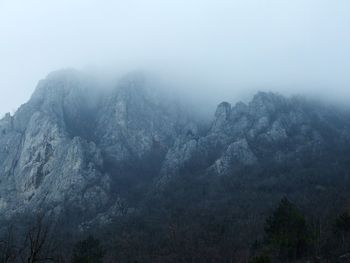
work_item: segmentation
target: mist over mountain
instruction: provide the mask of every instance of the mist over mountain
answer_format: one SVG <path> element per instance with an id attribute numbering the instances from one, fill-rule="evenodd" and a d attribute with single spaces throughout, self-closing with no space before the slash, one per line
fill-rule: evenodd
<path id="1" fill-rule="evenodd" d="M 259 90 L 276 92 L 286 95 L 310 93 L 335 98 L 346 104 L 349 99 L 349 53 L 350 42 L 349 31 L 350 19 L 348 13 L 350 3 L 345 0 L 308 0 L 281 1 L 277 0 L 221 0 L 217 1 L 205 0 L 185 0 L 171 1 L 153 0 L 145 1 L 135 0 L 127 1 L 65 0 L 41 1 L 2 0 L 0 4 L 0 33 L 1 37 L 0 56 L 2 60 L 0 66 L 0 117 L 9 111 L 14 112 L 20 104 L 29 99 L 38 80 L 50 72 L 63 67 L 73 67 L 78 69 L 104 72 L 109 71 L 113 74 L 123 75 L 134 70 L 146 70 L 157 73 L 162 76 L 169 75 L 170 82 L 184 82 L 183 89 L 189 92 L 194 100 L 202 100 L 214 107 L 217 102 L 224 100 L 231 101 L 246 100 Z"/>
<path id="2" fill-rule="evenodd" d="M 67 231 L 76 238 L 93 232 L 102 239 L 109 240 L 109 234 L 102 234 L 107 228 L 122 236 L 125 230 L 136 235 L 142 234 L 129 223 L 149 225 L 147 220 L 155 220 L 158 227 L 156 242 L 165 242 L 164 252 L 161 248 L 138 250 L 134 257 L 149 261 L 149 253 L 157 253 L 159 262 L 173 262 L 185 252 L 173 251 L 175 259 L 167 258 L 170 248 L 165 240 L 167 228 L 175 224 L 184 235 L 201 235 L 192 237 L 198 241 L 212 242 L 200 236 L 211 231 L 206 224 L 213 220 L 226 229 L 223 233 L 230 241 L 215 244 L 200 245 L 197 249 L 235 247 L 241 252 L 246 251 L 255 239 L 262 237 L 263 221 L 281 198 L 286 196 L 301 205 L 308 215 L 325 220 L 340 212 L 348 203 L 350 160 L 350 111 L 297 96 L 289 98 L 269 92 L 259 92 L 247 103 L 239 102 L 233 106 L 227 102 L 219 103 L 214 113 L 204 118 L 192 107 L 157 84 L 145 74 L 137 73 L 128 74 L 115 83 L 113 87 L 100 90 L 101 83 L 93 80 L 85 73 L 74 70 L 65 70 L 52 73 L 39 83 L 30 100 L 19 108 L 14 115 L 7 114 L 0 122 L 0 211 L 3 229 L 14 219 L 24 222 L 28 219 L 43 213 L 54 221 L 59 220 L 59 231 Z M 139 242 L 149 242 L 149 232 L 126 248 L 125 253 Z M 237 258 L 239 253 L 234 255 L 225 250 L 220 252 L 221 260 Z M 109 253 L 123 262 L 128 262 L 126 258 L 112 249 Z M 194 233 L 181 228 L 187 224 L 192 225 Z M 237 237 L 227 236 L 231 231 L 236 232 Z M 189 243 L 185 249 L 196 244 Z"/>
<path id="3" fill-rule="evenodd" d="M 154 0 L 49 0 L 0 0 L 0 263 L 331 263 L 350 263 L 350 25 L 350 2 L 346 0 L 178 0 L 174 1 Z"/>

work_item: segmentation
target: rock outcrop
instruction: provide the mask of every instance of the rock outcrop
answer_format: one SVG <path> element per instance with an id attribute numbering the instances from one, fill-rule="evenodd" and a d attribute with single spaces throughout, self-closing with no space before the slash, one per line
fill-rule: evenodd
<path id="1" fill-rule="evenodd" d="M 136 210 L 141 197 L 133 192 L 139 189 L 144 194 L 163 187 L 179 174 L 184 172 L 191 173 L 201 172 L 213 176 L 234 176 L 237 168 L 258 166 L 264 163 L 301 162 L 306 153 L 316 159 L 335 148 L 350 148 L 350 130 L 349 115 L 300 98 L 287 98 L 271 93 L 258 93 L 249 104 L 239 103 L 232 107 L 227 101 L 218 105 L 213 122 L 202 125 L 174 99 L 138 75 L 127 76 L 111 91 L 97 92 L 93 82 L 83 74 L 72 70 L 53 73 L 40 82 L 31 99 L 12 116 L 8 113 L 0 122 L 0 214 L 6 218 L 29 211 L 34 212 L 43 209 L 59 215 L 66 209 L 82 216 L 76 220 L 81 226 L 108 221 L 111 216 L 120 216 Z"/>

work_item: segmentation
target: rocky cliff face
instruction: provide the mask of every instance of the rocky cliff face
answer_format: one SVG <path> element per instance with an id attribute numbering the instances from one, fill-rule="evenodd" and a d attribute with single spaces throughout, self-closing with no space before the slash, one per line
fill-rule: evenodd
<path id="1" fill-rule="evenodd" d="M 21 106 L 14 116 L 8 116 L 2 120 L 0 126 L 2 130 L 0 164 L 2 168 L 1 177 L 1 191 L 2 209 L 1 213 L 11 217 L 15 213 L 20 213 L 25 210 L 34 211 L 40 209 L 52 209 L 58 212 L 62 210 L 66 203 L 73 204 L 84 211 L 94 213 L 102 206 L 108 202 L 108 176 L 101 171 L 103 162 L 100 150 L 95 143 L 79 136 L 75 136 L 76 126 L 80 123 L 81 113 L 86 111 L 85 85 L 77 72 L 61 72 L 49 76 L 46 80 L 41 81 L 29 102 Z"/>
<path id="2" fill-rule="evenodd" d="M 182 131 L 182 127 L 190 122 L 178 106 L 169 98 L 147 85 L 141 76 L 131 75 L 122 80 L 115 89 L 107 94 L 96 93 L 91 83 L 86 80 L 84 75 L 78 72 L 69 70 L 53 73 L 40 83 L 29 101 L 20 107 L 14 116 L 7 115 L 0 122 L 0 214 L 10 217 L 17 213 L 47 209 L 59 213 L 68 207 L 82 214 L 94 216 L 102 212 L 115 209 L 115 204 L 120 202 L 119 193 L 113 188 L 119 177 L 128 174 L 139 175 L 143 170 L 137 170 L 135 166 L 142 168 L 141 163 L 151 157 L 160 158 L 157 166 L 161 166 L 161 158 Z M 132 172 L 129 165 L 134 166 Z"/>
<path id="3" fill-rule="evenodd" d="M 256 165 L 267 160 L 282 163 L 292 160 L 296 163 L 299 154 L 309 152 L 315 159 L 331 149 L 349 145 L 349 130 L 350 126 L 349 117 L 315 102 L 308 102 L 301 98 L 294 98 L 288 99 L 276 94 L 262 92 L 257 94 L 249 104 L 239 103 L 232 107 L 227 101 L 218 105 L 213 122 L 205 135 L 198 138 L 190 138 L 182 142 L 178 142 L 167 154 L 167 160 L 164 165 L 164 177 L 188 165 L 198 164 L 197 169 L 203 169 L 210 173 L 224 175 L 232 172 L 234 167 Z"/>
<path id="4" fill-rule="evenodd" d="M 14 116 L 6 115 L 0 122 L 0 214 L 8 218 L 17 214 L 43 209 L 58 214 L 68 210 L 84 216 L 76 219 L 81 225 L 105 221 L 112 216 L 121 215 L 137 210 L 140 200 L 149 192 L 164 188 L 175 177 L 185 171 L 194 173 L 199 172 L 212 176 L 235 176 L 237 168 L 257 166 L 268 163 L 303 163 L 302 158 L 307 155 L 312 159 L 321 160 L 336 148 L 338 152 L 350 149 L 350 116 L 299 98 L 288 99 L 271 93 L 258 93 L 249 104 L 239 103 L 233 106 L 226 102 L 219 104 L 213 120 L 203 131 L 190 113 L 186 112 L 176 101 L 156 88 L 139 75 L 126 76 L 111 92 L 97 92 L 92 82 L 81 73 L 73 71 L 60 71 L 52 74 L 40 82 L 35 92 L 29 101 L 18 109 Z M 329 162 L 336 161 L 335 152 Z"/>

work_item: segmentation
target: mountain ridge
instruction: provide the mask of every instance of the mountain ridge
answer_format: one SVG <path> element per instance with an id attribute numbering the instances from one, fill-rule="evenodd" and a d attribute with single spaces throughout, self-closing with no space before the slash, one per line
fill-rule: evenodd
<path id="1" fill-rule="evenodd" d="M 307 101 L 297 97 L 287 98 L 274 93 L 258 92 L 248 104 L 240 102 L 233 106 L 227 102 L 219 103 L 211 123 L 202 123 L 190 112 L 164 93 L 160 92 L 139 75 L 130 75 L 122 79 L 111 92 L 98 96 L 93 87 L 94 83 L 77 71 L 68 70 L 53 73 L 40 83 L 29 101 L 20 107 L 13 116 L 7 114 L 0 122 L 0 211 L 6 219 L 18 214 L 43 209 L 57 215 L 70 210 L 79 215 L 74 223 L 81 226 L 92 224 L 104 224 L 116 217 L 125 215 L 141 209 L 145 198 L 153 193 L 165 191 L 182 174 L 200 174 L 210 180 L 229 177 L 244 183 L 243 170 L 248 170 L 247 178 L 253 176 L 253 171 L 277 167 L 276 177 L 284 176 L 280 166 L 289 163 L 301 171 L 305 169 L 304 157 L 311 162 L 311 167 L 322 164 L 336 165 L 341 172 L 332 178 L 340 183 L 346 180 L 347 166 L 347 154 L 350 150 L 350 116 Z M 320 175 L 299 179 L 314 181 L 315 187 L 325 187 L 330 179 Z M 255 178 L 256 184 L 268 184 L 270 176 L 259 180 Z M 295 194 L 299 183 L 289 186 Z M 279 190 L 272 195 L 283 195 L 283 190 Z M 337 157 L 341 153 L 347 153 L 342 157 Z"/>

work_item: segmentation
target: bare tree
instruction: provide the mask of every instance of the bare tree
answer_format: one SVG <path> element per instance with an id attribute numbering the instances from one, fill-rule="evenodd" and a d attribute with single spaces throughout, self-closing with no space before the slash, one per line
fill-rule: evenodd
<path id="1" fill-rule="evenodd" d="M 17 249 L 15 243 L 15 237 L 13 232 L 13 228 L 14 227 L 10 226 L 6 229 L 6 233 L 4 236 L 2 240 L 0 240 L 0 262 L 2 263 L 6 263 L 15 262 L 17 257 Z"/>
<path id="2" fill-rule="evenodd" d="M 21 259 L 22 263 L 50 262 L 56 262 L 58 261 L 54 255 L 55 244 L 55 240 L 53 237 L 53 229 L 52 222 L 46 218 L 45 214 L 39 214 L 36 219 L 34 225 L 30 227 L 25 236 L 24 244 L 22 248 L 19 252 Z"/>

